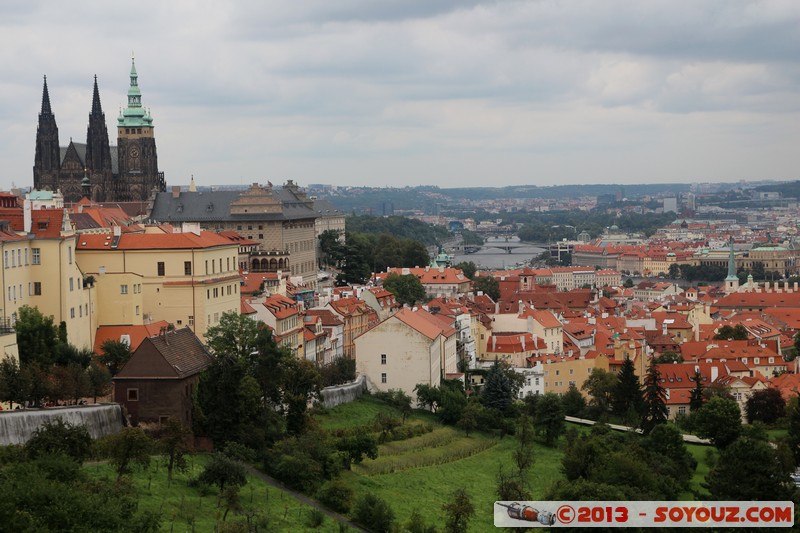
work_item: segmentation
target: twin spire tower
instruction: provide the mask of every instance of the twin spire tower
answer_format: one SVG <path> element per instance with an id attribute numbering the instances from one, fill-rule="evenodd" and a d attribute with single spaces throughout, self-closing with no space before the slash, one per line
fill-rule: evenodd
<path id="1" fill-rule="evenodd" d="M 101 105 L 97 80 L 95 75 L 91 110 L 85 144 L 70 141 L 66 148 L 59 145 L 58 127 L 51 106 L 46 76 L 44 80 L 41 108 L 37 130 L 35 157 L 33 172 L 35 190 L 61 190 L 66 202 L 76 202 L 83 197 L 100 202 L 146 201 L 154 189 L 159 192 L 166 190 L 164 174 L 158 170 L 153 120 L 148 111 L 143 108 L 135 63 L 132 58 L 127 107 L 121 111 L 117 121 L 117 146 L 110 145 L 105 116 Z"/>

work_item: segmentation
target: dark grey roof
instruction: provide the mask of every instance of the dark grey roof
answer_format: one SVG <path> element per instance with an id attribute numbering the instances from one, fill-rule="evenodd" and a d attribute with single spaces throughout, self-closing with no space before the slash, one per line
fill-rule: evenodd
<path id="1" fill-rule="evenodd" d="M 318 213 L 318 215 L 322 217 L 331 216 L 342 216 L 345 214 L 337 208 L 330 202 L 326 199 L 318 198 L 314 200 L 313 207 L 314 211 Z"/>
<path id="2" fill-rule="evenodd" d="M 230 205 L 246 191 L 228 191 L 194 192 L 181 191 L 178 197 L 174 198 L 171 192 L 160 192 L 156 196 L 149 219 L 163 223 L 185 222 L 244 221 L 257 221 L 290 220 L 317 218 L 317 213 L 307 205 L 307 201 L 300 200 L 289 190 L 282 188 L 273 188 L 273 195 L 282 201 L 282 213 L 266 214 L 262 213 L 230 214 Z"/>
<path id="3" fill-rule="evenodd" d="M 71 221 L 75 224 L 75 229 L 80 230 L 92 229 L 101 228 L 102 226 L 97 223 L 88 213 L 70 213 L 69 217 Z"/>
<path id="4" fill-rule="evenodd" d="M 182 329 L 176 330 L 148 339 L 169 364 L 177 371 L 180 378 L 199 373 L 212 363 L 212 357 L 194 333 L 187 326 Z"/>
<path id="5" fill-rule="evenodd" d="M 112 145 L 110 148 L 110 152 L 112 168 L 112 174 L 116 175 L 119 173 L 118 156 L 118 147 Z M 86 143 L 77 143 L 73 142 L 82 164 L 85 165 L 86 157 Z M 69 146 L 59 147 L 60 153 L 60 162 L 63 163 L 68 147 Z"/>

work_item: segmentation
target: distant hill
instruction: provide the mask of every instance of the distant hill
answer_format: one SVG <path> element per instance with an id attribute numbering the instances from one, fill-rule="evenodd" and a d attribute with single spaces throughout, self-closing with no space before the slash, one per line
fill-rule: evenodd
<path id="1" fill-rule="evenodd" d="M 764 192 L 780 192 L 783 197 L 796 198 L 800 198 L 800 180 L 796 181 L 764 185 L 753 188 L 755 191 Z"/>

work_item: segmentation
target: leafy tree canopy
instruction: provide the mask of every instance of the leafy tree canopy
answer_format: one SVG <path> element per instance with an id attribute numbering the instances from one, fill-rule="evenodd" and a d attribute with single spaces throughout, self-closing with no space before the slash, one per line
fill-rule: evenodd
<path id="1" fill-rule="evenodd" d="M 383 287 L 394 294 L 399 304 L 412 306 L 419 302 L 426 301 L 426 292 L 420 280 L 416 276 L 411 274 L 403 275 L 392 273 L 383 281 Z"/>

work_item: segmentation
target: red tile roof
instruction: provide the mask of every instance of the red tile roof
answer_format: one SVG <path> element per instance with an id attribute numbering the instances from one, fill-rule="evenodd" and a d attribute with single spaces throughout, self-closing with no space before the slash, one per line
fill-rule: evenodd
<path id="1" fill-rule="evenodd" d="M 93 352 L 98 355 L 102 353 L 102 345 L 106 340 L 120 341 L 123 335 L 128 335 L 130 339 L 130 347 L 131 351 L 135 351 L 139 346 L 144 338 L 158 336 L 162 329 L 168 327 L 168 322 L 164 320 L 145 325 L 105 326 L 101 326 L 97 328 Z"/>
<path id="2" fill-rule="evenodd" d="M 87 235 L 81 235 L 78 239 L 78 249 L 93 250 L 107 250 L 111 249 L 122 250 L 184 249 L 209 248 L 220 246 L 232 246 L 231 242 L 227 239 L 209 231 L 202 231 L 199 235 L 190 232 L 167 234 L 123 234 L 119 236 L 117 246 L 113 246 L 115 237 L 107 234 Z"/>

